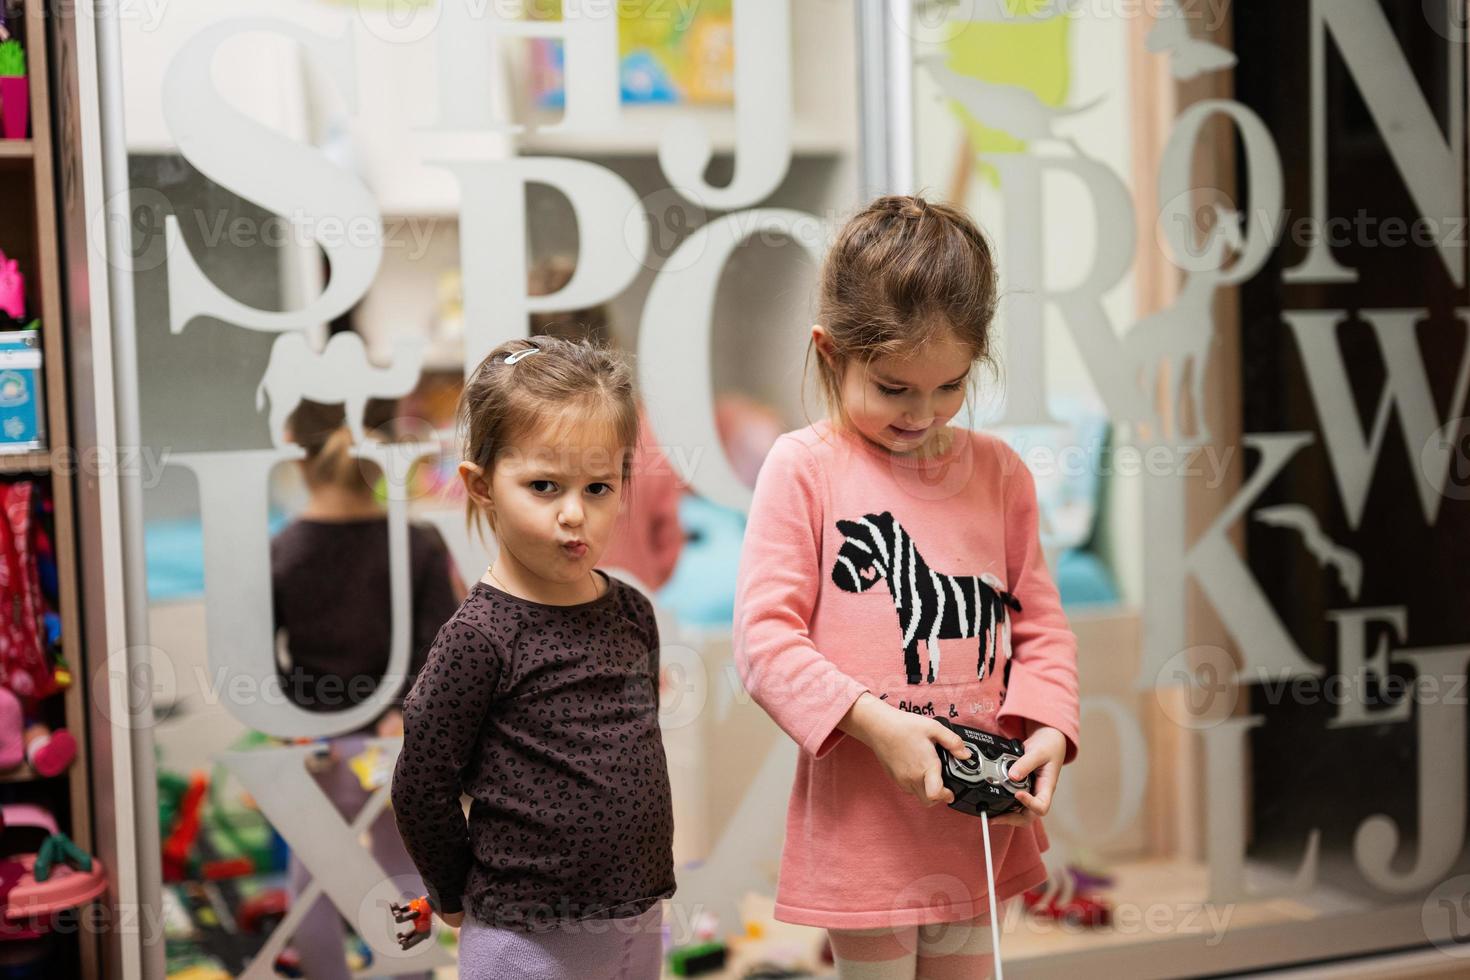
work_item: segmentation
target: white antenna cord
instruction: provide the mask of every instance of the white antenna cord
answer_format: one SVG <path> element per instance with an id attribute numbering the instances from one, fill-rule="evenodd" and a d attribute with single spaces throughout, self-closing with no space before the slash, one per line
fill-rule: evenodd
<path id="1" fill-rule="evenodd" d="M 989 888 L 988 893 L 994 965 L 995 969 L 994 980 L 1003 980 L 1003 976 L 1000 947 L 999 921 L 996 908 L 994 875 L 991 854 L 990 836 L 988 830 L 988 815 L 982 811 L 982 832 L 986 866 Z"/>

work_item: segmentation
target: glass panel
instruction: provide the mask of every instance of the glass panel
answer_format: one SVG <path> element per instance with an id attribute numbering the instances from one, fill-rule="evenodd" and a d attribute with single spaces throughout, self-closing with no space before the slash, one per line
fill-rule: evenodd
<path id="1" fill-rule="evenodd" d="M 1463 956 L 1465 927 L 1465 623 L 1465 402 L 1470 359 L 1465 330 L 1464 37 L 1451 4 L 1431 3 L 919 3 L 890 27 L 911 52 L 917 186 L 970 209 L 994 238 L 1002 258 L 1005 392 L 975 418 L 1020 447 L 1037 477 L 1052 564 L 1080 644 L 1084 752 L 1065 772 L 1048 826 L 1053 892 L 1029 896 L 1008 920 L 1007 951 L 1036 975 L 1176 976 L 1431 944 Z"/>
<path id="2" fill-rule="evenodd" d="M 398 750 L 383 702 L 497 551 L 467 530 L 453 413 L 467 374 L 498 343 L 535 332 L 598 338 L 622 350 L 637 367 L 652 452 L 640 464 L 682 485 L 626 518 L 633 539 L 600 563 L 644 590 L 658 607 L 667 695 L 662 719 L 673 787 L 684 944 L 714 928 L 695 912 L 719 913 L 722 931 L 738 931 L 748 884 L 756 918 L 768 919 L 785 783 L 769 778 L 794 752 L 755 704 L 731 697 L 729 630 L 745 509 L 756 470 L 777 434 L 809 423 L 816 405 L 800 374 L 816 267 L 828 220 L 856 200 L 855 12 L 847 2 L 751 4 L 742 27 L 727 0 L 690 5 L 561 5 L 181 0 L 119 15 L 130 170 L 136 329 L 145 478 L 147 584 L 158 719 L 156 729 L 170 974 L 205 965 L 258 977 L 283 956 L 315 976 L 344 975 L 345 963 L 383 974 L 436 969 L 453 976 L 452 942 L 399 950 L 388 905 L 424 891 L 384 815 L 368 841 L 346 821 L 385 806 L 384 780 Z M 806 960 L 815 961 L 820 935 L 790 928 Z M 760 812 L 734 816 L 749 792 Z M 772 942 L 793 942 L 776 924 Z"/>
<path id="3" fill-rule="evenodd" d="M 673 790 L 678 878 L 670 941 L 742 933 L 731 971 L 771 956 L 817 968 L 821 934 L 771 920 L 794 747 L 735 683 L 729 623 L 750 485 L 774 438 L 823 414 L 803 371 L 816 270 L 828 231 L 859 203 L 856 6 L 840 0 L 616 6 L 617 22 L 559 5 L 181 0 L 122 16 L 137 336 L 146 492 L 146 542 L 170 972 L 202 964 L 257 976 L 282 954 L 391 972 L 454 967 L 435 943 L 399 951 L 387 905 L 422 889 L 400 854 L 367 851 L 349 816 L 384 806 L 383 778 L 399 746 L 381 720 L 391 689 L 497 550 L 466 529 L 453 412 L 467 372 L 499 342 L 534 332 L 600 336 L 636 358 L 653 469 L 687 484 L 637 521 L 677 523 L 679 548 L 628 548 L 605 563 L 655 599 L 662 641 L 663 728 Z M 886 4 L 902 16 L 863 25 L 911 53 L 915 185 L 968 208 L 995 242 L 1001 262 L 1000 377 L 961 421 L 1011 439 L 1037 477 L 1046 553 L 1080 642 L 1084 747 L 1046 820 L 1054 885 L 1005 909 L 1005 954 L 1031 975 L 1183 976 L 1431 944 L 1457 955 L 1466 926 L 1463 563 L 1466 380 L 1463 36 L 1437 3 L 994 3 Z M 282 691 L 307 648 L 348 650 L 357 688 Z M 307 925 L 288 898 L 317 895 L 326 890 Z M 331 931 L 344 916 L 363 942 Z"/>

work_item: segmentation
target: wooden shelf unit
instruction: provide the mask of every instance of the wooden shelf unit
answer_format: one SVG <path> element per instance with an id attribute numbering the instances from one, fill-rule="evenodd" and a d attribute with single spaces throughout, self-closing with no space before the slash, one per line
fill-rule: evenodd
<path id="1" fill-rule="evenodd" d="M 25 45 L 30 86 L 31 139 L 22 141 L 0 140 L 0 230 L 0 246 L 19 259 L 27 281 L 28 312 L 39 317 L 42 355 L 42 396 L 44 400 L 47 449 L 0 455 L 0 473 L 8 478 L 29 475 L 49 484 L 54 505 L 54 544 L 57 566 L 62 652 L 73 671 L 72 683 L 62 695 L 66 726 L 78 743 L 78 757 L 66 773 L 46 781 L 24 765 L 0 775 L 0 782 L 17 785 L 65 781 L 68 812 L 55 814 L 62 828 L 84 852 L 95 854 L 88 752 L 85 659 L 79 646 L 82 637 L 73 470 L 68 412 L 69 399 L 62 273 L 58 237 L 58 201 L 55 168 L 49 50 L 51 39 L 45 0 L 25 0 L 19 35 Z M 84 977 L 99 976 L 99 935 L 96 929 L 79 928 L 57 937 L 63 942 L 80 942 L 78 957 Z"/>

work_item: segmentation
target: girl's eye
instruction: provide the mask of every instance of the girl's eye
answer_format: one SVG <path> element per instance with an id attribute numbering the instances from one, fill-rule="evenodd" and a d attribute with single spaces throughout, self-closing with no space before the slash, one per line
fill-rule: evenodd
<path id="1" fill-rule="evenodd" d="M 610 494 L 614 491 L 610 484 L 603 483 L 596 483 L 589 486 L 589 490 L 596 488 L 603 488 L 606 492 L 593 494 L 596 496 L 605 496 Z"/>
<path id="2" fill-rule="evenodd" d="M 907 389 L 899 388 L 893 388 L 879 384 L 877 387 L 881 394 L 890 397 L 897 397 L 905 393 Z M 964 381 L 942 386 L 942 390 L 951 392 L 963 390 L 965 383 Z"/>
<path id="3" fill-rule="evenodd" d="M 543 488 L 554 488 L 556 484 L 552 481 L 546 480 L 538 480 L 530 482 L 530 485 L 533 490 L 537 492 L 543 492 Z"/>

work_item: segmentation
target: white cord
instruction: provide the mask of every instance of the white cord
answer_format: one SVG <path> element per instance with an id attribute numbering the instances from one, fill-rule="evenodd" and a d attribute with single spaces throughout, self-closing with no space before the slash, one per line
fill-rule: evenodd
<path id="1" fill-rule="evenodd" d="M 988 895 L 992 937 L 993 957 L 995 969 L 994 980 L 1003 980 L 1003 975 L 1000 951 L 999 923 L 995 899 L 995 886 L 991 854 L 990 839 L 988 829 L 988 814 L 982 812 L 982 833 L 989 890 Z"/>

